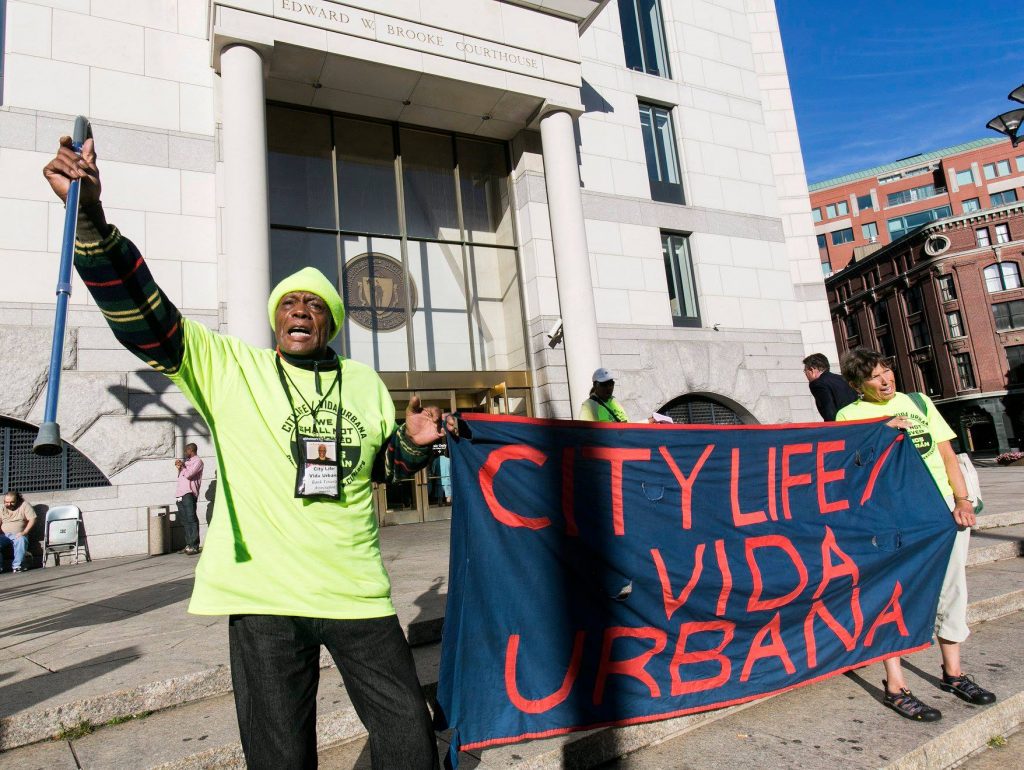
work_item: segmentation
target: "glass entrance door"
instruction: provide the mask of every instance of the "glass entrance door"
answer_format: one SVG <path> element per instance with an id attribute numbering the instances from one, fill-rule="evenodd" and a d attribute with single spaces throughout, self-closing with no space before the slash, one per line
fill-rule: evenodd
<path id="1" fill-rule="evenodd" d="M 452 489 L 451 484 L 451 468 L 446 441 L 439 441 L 432 449 L 432 461 L 411 479 L 387 484 L 374 484 L 374 498 L 380 526 L 443 520 L 451 518 Z M 493 387 L 482 389 L 454 389 L 442 391 L 418 391 L 423 406 L 437 406 L 444 412 L 471 412 L 528 416 L 532 413 L 529 388 L 508 388 L 502 383 Z M 392 392 L 397 414 L 403 414 L 413 392 Z"/>

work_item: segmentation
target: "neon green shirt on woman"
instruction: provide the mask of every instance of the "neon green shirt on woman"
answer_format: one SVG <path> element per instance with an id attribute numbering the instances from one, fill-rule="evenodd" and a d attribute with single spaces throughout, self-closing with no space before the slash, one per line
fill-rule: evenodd
<path id="1" fill-rule="evenodd" d="M 261 614 L 347 619 L 382 617 L 394 614 L 388 577 L 381 558 L 370 476 L 377 452 L 395 429 L 394 404 L 375 370 L 349 359 L 342 359 L 340 410 L 335 370 L 320 372 L 322 393 L 316 393 L 313 372 L 280 362 L 302 397 L 292 395 L 302 432 L 333 443 L 339 411 L 342 423 L 337 428 L 341 499 L 295 499 L 296 469 L 292 446 L 295 434 L 292 407 L 280 381 L 274 350 L 255 348 L 235 338 L 214 333 L 197 323 L 184 319 L 184 360 L 171 378 L 208 423 L 218 456 L 218 483 L 215 511 L 197 569 L 189 612 L 202 615 Z M 314 421 L 304 401 L 314 406 L 325 399 Z"/>
<path id="2" fill-rule="evenodd" d="M 875 403 L 859 400 L 842 408 L 836 416 L 836 422 L 879 418 L 885 416 L 906 418 L 910 423 L 909 436 L 921 455 L 938 488 L 945 498 L 952 497 L 954 493 L 949 483 L 946 471 L 938 445 L 957 436 L 928 397 L 921 394 L 927 406 L 927 415 L 923 414 L 910 397 L 904 393 L 898 391 L 892 399 L 884 403 Z"/>

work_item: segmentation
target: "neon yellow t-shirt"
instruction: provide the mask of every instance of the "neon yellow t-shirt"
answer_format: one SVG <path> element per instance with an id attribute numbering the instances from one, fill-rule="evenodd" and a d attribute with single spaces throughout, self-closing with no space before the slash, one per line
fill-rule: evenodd
<path id="1" fill-rule="evenodd" d="M 214 513 L 197 570 L 189 612 L 198 615 L 261 614 L 347 619 L 381 617 L 394 614 L 388 577 L 381 558 L 370 476 L 376 453 L 395 428 L 394 404 L 375 370 L 347 358 L 342 361 L 339 448 L 341 500 L 295 499 L 296 471 L 291 445 L 294 438 L 292 408 L 280 381 L 273 350 L 256 348 L 232 337 L 214 333 L 197 323 L 184 319 L 184 361 L 171 378 L 208 423 L 218 456 L 218 481 Z M 301 399 L 316 405 L 323 396 L 315 391 L 313 372 L 295 367 L 282 360 L 282 365 L 303 398 L 292 396 L 303 432 L 333 441 L 339 410 L 335 371 L 321 371 L 322 389 L 331 388 L 315 424 Z"/>
<path id="2" fill-rule="evenodd" d="M 594 397 L 590 397 L 581 405 L 579 420 L 605 422 L 628 422 L 628 417 L 623 409 L 613 397 L 608 399 L 602 403 L 598 402 Z"/>
<path id="3" fill-rule="evenodd" d="M 923 415 L 912 399 L 904 393 L 898 392 L 890 401 L 880 404 L 858 400 L 842 408 L 836 416 L 836 421 L 846 421 L 878 418 L 885 416 L 906 418 L 911 424 L 908 434 L 924 460 L 937 486 L 944 497 L 953 497 L 953 491 L 948 481 L 947 473 L 938 448 L 940 443 L 953 439 L 957 436 L 928 397 L 921 394 L 928 407 L 927 415 Z"/>

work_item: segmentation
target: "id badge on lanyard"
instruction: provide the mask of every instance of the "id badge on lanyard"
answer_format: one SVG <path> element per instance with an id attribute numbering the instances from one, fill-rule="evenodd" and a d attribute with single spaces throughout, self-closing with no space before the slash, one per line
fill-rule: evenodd
<path id="1" fill-rule="evenodd" d="M 314 425 L 323 405 L 334 389 L 334 385 L 338 384 L 338 413 L 335 419 L 335 432 L 332 438 L 309 435 L 301 430 L 288 384 L 290 380 L 278 361 L 279 373 L 292 410 L 294 426 L 296 476 L 294 497 L 299 498 L 326 498 L 336 500 L 340 498 L 340 478 L 338 456 L 340 413 L 341 373 L 340 364 L 335 380 L 316 406 L 307 403 Z M 302 396 L 292 381 L 291 386 Z"/>

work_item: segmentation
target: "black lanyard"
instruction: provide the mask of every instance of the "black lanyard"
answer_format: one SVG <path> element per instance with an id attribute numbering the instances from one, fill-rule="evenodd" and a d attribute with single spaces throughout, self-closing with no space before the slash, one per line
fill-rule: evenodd
<path id="1" fill-rule="evenodd" d="M 338 388 L 338 412 L 335 424 L 335 435 L 334 440 L 336 447 L 339 443 L 339 438 L 341 419 L 341 375 L 342 363 L 339 359 L 335 380 L 327 390 L 315 408 L 311 402 L 307 402 L 301 391 L 294 382 L 281 363 L 279 355 L 275 359 L 281 385 L 288 399 L 293 418 L 294 431 L 293 456 L 297 465 L 301 465 L 302 460 L 299 452 L 300 436 L 298 417 L 296 413 L 291 391 L 293 388 L 302 402 L 310 411 L 310 415 L 315 427 L 317 413 L 322 409 L 323 405 L 334 389 L 336 384 Z"/>
<path id="2" fill-rule="evenodd" d="M 608 406 L 607 404 L 594 394 L 591 394 L 590 398 L 594 401 L 607 412 L 614 422 L 623 422 Z"/>

